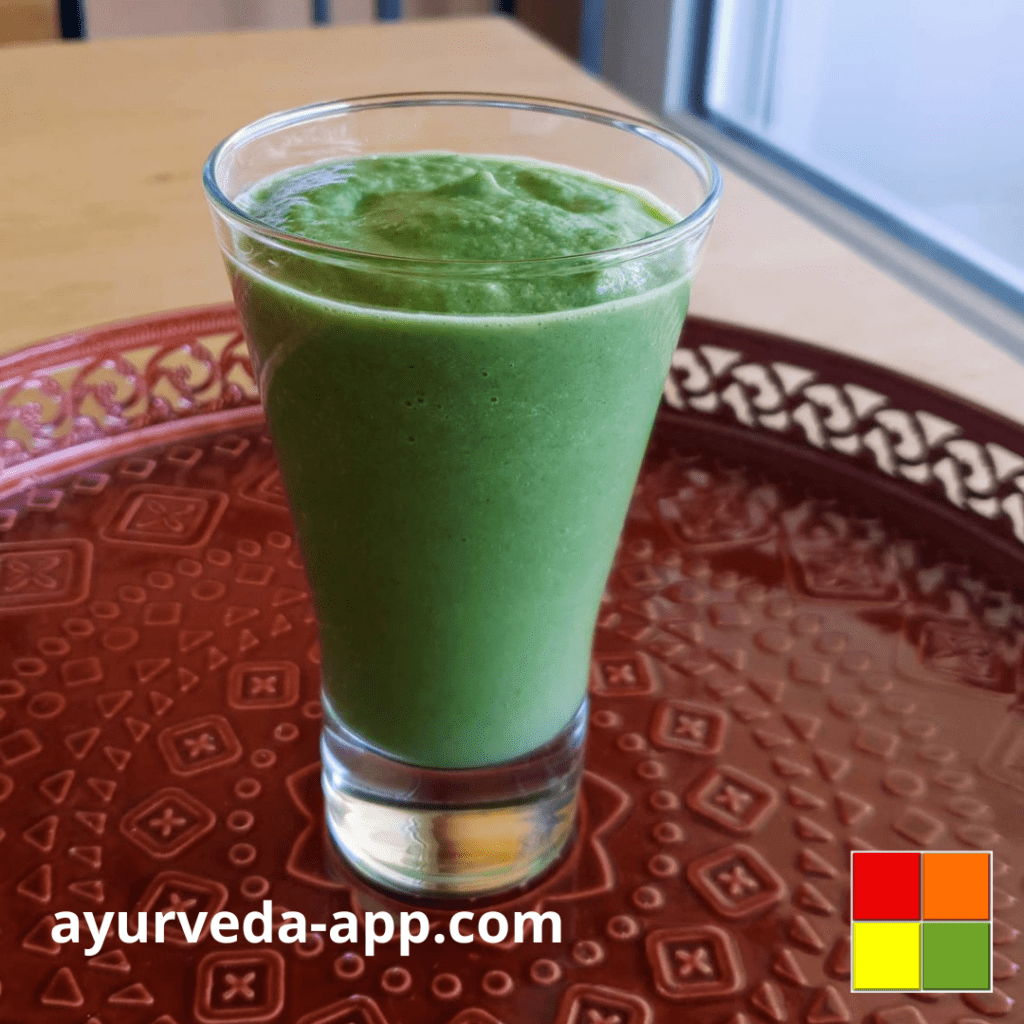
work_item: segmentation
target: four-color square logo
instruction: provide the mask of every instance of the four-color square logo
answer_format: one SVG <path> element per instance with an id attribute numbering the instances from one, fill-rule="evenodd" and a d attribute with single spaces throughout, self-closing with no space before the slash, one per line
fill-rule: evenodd
<path id="1" fill-rule="evenodd" d="M 852 991 L 914 991 L 947 992 L 992 991 L 991 852 L 920 852 L 858 851 L 851 853 Z"/>

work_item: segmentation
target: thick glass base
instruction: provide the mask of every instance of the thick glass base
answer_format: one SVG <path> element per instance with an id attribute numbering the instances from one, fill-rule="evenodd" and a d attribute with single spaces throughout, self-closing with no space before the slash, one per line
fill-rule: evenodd
<path id="1" fill-rule="evenodd" d="M 582 771 L 588 706 L 586 698 L 566 728 L 549 744 L 516 761 L 470 770 L 430 769 L 395 760 L 364 742 L 341 723 L 323 694 L 322 779 L 328 831 L 345 859 L 361 874 L 382 887 L 428 898 L 487 896 L 519 887 L 543 872 L 556 860 L 573 833 L 579 784 Z"/>

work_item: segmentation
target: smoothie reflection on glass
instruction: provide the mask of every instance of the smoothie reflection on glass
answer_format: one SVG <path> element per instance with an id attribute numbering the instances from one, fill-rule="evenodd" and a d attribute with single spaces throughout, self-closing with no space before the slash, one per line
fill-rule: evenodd
<path id="1" fill-rule="evenodd" d="M 386 888 L 432 897 L 491 894 L 522 885 L 553 864 L 573 834 L 586 728 L 589 658 L 598 608 L 688 300 L 697 257 L 717 206 L 722 181 L 712 162 L 692 144 L 656 126 L 624 115 L 548 100 L 484 94 L 409 94 L 330 103 L 269 116 L 231 135 L 209 157 L 204 181 L 306 565 L 321 635 L 324 724 L 321 745 L 327 826 L 336 845 L 355 869 Z"/>

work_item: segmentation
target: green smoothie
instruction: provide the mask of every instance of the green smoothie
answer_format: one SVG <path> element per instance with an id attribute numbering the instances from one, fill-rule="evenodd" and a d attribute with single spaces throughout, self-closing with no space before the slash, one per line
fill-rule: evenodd
<path id="1" fill-rule="evenodd" d="M 568 168 L 506 158 L 420 153 L 320 164 L 265 180 L 238 201 L 251 217 L 282 232 L 338 247 L 337 252 L 247 240 L 228 261 L 238 307 L 257 364 L 261 391 L 317 609 L 326 697 L 347 727 L 399 760 L 441 768 L 467 768 L 517 758 L 554 738 L 568 723 L 584 697 L 597 610 L 688 299 L 688 285 L 679 251 L 578 261 L 557 258 L 611 249 L 657 233 L 679 218 L 645 194 Z"/>

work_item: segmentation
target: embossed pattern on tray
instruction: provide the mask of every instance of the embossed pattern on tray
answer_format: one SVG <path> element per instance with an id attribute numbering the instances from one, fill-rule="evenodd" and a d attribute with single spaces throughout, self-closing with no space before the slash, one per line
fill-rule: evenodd
<path id="1" fill-rule="evenodd" d="M 194 946 L 172 927 L 163 946 L 109 942 L 98 958 L 54 943 L 48 934 L 55 911 L 255 910 L 263 899 L 323 922 L 336 910 L 401 909 L 404 905 L 328 868 L 321 836 L 317 743 L 320 716 L 315 623 L 275 466 L 229 312 L 217 309 L 99 332 L 0 363 L 8 442 L 0 536 L 0 1021 L 319 1022 L 337 1024 L 774 1024 L 949 1024 L 1015 1018 L 1024 842 L 1016 826 L 1024 796 L 1024 718 L 1014 710 L 1024 662 L 1024 621 L 1014 559 L 1014 452 L 1024 450 L 1024 432 L 909 382 L 814 349 L 692 319 L 645 464 L 600 617 L 591 674 L 592 722 L 579 839 L 568 858 L 536 888 L 496 906 L 558 910 L 564 941 L 536 946 L 427 944 L 403 959 L 393 941 L 371 958 L 312 933 L 304 944 L 219 945 L 205 932 Z M 849 992 L 849 850 L 869 847 L 995 850 L 995 992 L 913 998 Z M 892 475 L 866 435 L 893 429 L 878 413 L 901 407 L 923 432 L 922 410 L 958 427 L 921 453 L 886 434 L 910 503 L 928 500 L 992 532 L 989 562 L 966 567 L 905 527 L 898 488 L 881 491 L 895 521 L 810 486 L 775 453 L 814 448 L 808 406 L 820 420 L 823 456 L 883 485 Z M 849 381 L 887 399 L 841 423 L 833 409 L 856 402 Z M 200 353 L 206 370 L 180 371 L 172 400 L 162 392 L 180 353 Z M 125 376 L 97 399 L 84 382 L 101 366 Z M 955 462 L 964 488 L 961 512 L 937 466 Z M 994 484 L 955 446 L 956 438 L 976 446 Z M 124 436 L 116 451 L 78 443 L 105 433 Z M 822 391 L 788 373 L 800 356 Z M 967 501 L 988 496 L 1000 504 L 992 519 Z M 434 929 L 445 931 L 450 910 L 429 909 Z M 169 440 L 158 424 L 184 417 Z M 841 448 L 854 435 L 862 439 L 859 454 Z M 929 481 L 903 471 L 927 464 Z"/>

